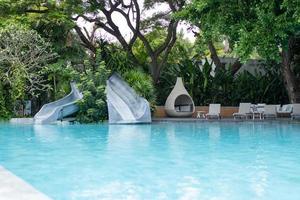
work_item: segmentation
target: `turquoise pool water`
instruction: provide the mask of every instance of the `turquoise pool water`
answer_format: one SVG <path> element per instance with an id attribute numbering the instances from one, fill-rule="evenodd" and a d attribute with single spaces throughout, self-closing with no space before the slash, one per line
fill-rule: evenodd
<path id="1" fill-rule="evenodd" d="M 300 200 L 300 124 L 247 122 L 242 123 L 226 122 L 202 122 L 200 123 L 157 123 L 150 125 L 73 125 L 63 126 L 47 125 L 41 126 L 0 124 L 0 164 L 50 197 L 59 200 L 83 199 L 120 200 L 166 200 L 250 200 L 254 199 L 269 200 Z"/>

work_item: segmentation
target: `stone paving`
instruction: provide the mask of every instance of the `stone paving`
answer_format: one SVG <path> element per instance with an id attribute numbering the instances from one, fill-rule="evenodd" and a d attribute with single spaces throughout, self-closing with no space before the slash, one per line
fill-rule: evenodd
<path id="1" fill-rule="evenodd" d="M 30 185 L 23 180 L 13 174 L 4 168 L 4 167 L 0 166 L 0 200 L 52 200 L 44 194 L 38 191 Z"/>

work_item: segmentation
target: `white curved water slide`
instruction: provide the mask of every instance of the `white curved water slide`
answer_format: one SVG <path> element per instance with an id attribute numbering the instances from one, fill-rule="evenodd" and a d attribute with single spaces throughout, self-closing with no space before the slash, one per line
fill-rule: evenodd
<path id="1" fill-rule="evenodd" d="M 68 95 L 63 98 L 53 102 L 43 105 L 43 106 L 40 110 L 34 117 L 34 122 L 37 124 L 46 124 L 55 122 L 73 114 L 79 110 L 78 105 L 75 103 L 79 100 L 83 98 L 83 94 L 79 91 L 74 82 L 70 82 L 71 87 L 71 91 Z"/>
<path id="2" fill-rule="evenodd" d="M 147 100 L 137 95 L 135 91 L 117 74 L 113 74 L 107 81 L 107 85 L 106 89 L 107 93 L 107 101 L 109 116 L 109 123 L 115 124 L 134 123 L 151 123 L 151 115 L 149 103 Z"/>

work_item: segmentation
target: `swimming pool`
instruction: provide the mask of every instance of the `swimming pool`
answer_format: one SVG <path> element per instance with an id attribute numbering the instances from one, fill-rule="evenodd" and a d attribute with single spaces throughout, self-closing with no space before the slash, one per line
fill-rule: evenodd
<path id="1" fill-rule="evenodd" d="M 241 123 L 229 122 L 203 122 L 199 123 L 155 123 L 151 125 L 68 125 L 64 126 L 54 125 L 18 125 L 0 124 L 0 164 L 50 197 L 58 200 L 81 199 L 122 199 L 163 200 L 168 199 L 193 200 L 197 199 L 206 200 L 218 199 L 239 200 L 257 199 L 268 200 L 284 199 L 295 200 L 300 199 L 300 124 L 281 122 L 245 122 Z"/>

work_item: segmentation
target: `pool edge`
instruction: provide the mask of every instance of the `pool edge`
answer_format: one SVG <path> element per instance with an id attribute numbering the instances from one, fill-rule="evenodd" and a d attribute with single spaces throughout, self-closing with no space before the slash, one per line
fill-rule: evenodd
<path id="1" fill-rule="evenodd" d="M 11 200 L 51 200 L 51 198 L 47 196 L 43 193 L 39 191 L 19 177 L 14 174 L 2 166 L 0 164 L 0 199 Z"/>

